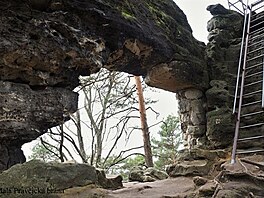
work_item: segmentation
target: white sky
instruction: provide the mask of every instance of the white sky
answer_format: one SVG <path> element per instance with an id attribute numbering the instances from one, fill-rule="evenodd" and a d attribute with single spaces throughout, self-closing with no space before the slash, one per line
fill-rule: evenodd
<path id="1" fill-rule="evenodd" d="M 228 0 L 174 0 L 174 1 L 183 11 L 187 17 L 188 21 L 192 28 L 194 37 L 199 40 L 204 42 L 207 43 L 207 34 L 208 36 L 207 29 L 207 22 L 212 16 L 209 11 L 206 10 L 207 6 L 210 5 L 217 4 L 221 4 L 226 8 L 228 8 Z"/>
<path id="2" fill-rule="evenodd" d="M 210 5 L 219 3 L 223 5 L 227 8 L 227 0 L 174 0 L 176 3 L 183 11 L 187 17 L 188 21 L 192 28 L 194 37 L 199 40 L 207 43 L 207 34 L 208 36 L 206 25 L 207 27 L 207 22 L 212 16 L 206 9 L 208 5 Z M 163 118 L 167 117 L 167 115 L 172 114 L 177 114 L 178 107 L 177 102 L 174 95 L 176 94 L 161 90 L 156 91 L 158 92 L 145 93 L 145 97 L 149 97 L 160 101 L 154 104 L 153 108 L 160 113 L 160 117 Z M 34 142 L 26 144 L 22 147 L 27 158 L 31 154 L 31 150 L 35 143 Z M 138 143 L 142 142 L 142 137 L 140 133 L 136 134 L 134 142 L 135 144 L 130 146 L 137 146 Z M 154 123 L 155 123 L 155 115 L 148 115 L 148 121 Z M 155 129 L 154 133 L 157 133 L 158 129 Z"/>

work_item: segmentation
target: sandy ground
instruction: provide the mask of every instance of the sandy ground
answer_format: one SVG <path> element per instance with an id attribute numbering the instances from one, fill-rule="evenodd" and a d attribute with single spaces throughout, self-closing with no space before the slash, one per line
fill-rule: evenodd
<path id="1" fill-rule="evenodd" d="M 72 188 L 65 191 L 65 193 L 61 194 L 59 198 L 73 198 L 71 197 L 78 198 L 178 198 L 185 197 L 185 195 L 189 195 L 193 193 L 195 188 L 192 177 L 178 177 L 176 178 L 163 180 L 152 182 L 141 183 L 137 182 L 132 182 L 124 183 L 124 188 L 117 190 L 107 190 L 91 186 L 79 187 Z"/>
<path id="2" fill-rule="evenodd" d="M 113 191 L 109 193 L 109 197 L 118 198 L 163 198 L 176 197 L 179 195 L 183 196 L 184 194 L 188 194 L 194 191 L 194 187 L 193 179 L 188 177 L 177 177 L 179 178 L 169 179 L 153 182 L 139 183 L 133 182 L 125 183 L 124 186 L 125 188 Z"/>

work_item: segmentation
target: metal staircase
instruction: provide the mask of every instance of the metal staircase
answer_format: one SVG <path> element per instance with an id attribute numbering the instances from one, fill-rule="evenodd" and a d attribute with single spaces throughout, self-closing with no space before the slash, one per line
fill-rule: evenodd
<path id="1" fill-rule="evenodd" d="M 235 133 L 231 161 L 233 165 L 236 161 L 236 154 L 246 154 L 264 152 L 264 79 L 263 81 L 264 73 L 264 0 L 259 0 L 251 3 L 240 0 L 235 2 L 228 1 L 230 7 L 233 7 L 244 15 L 244 25 L 242 39 L 238 69 L 234 101 L 233 112 L 236 116 L 236 120 Z"/>

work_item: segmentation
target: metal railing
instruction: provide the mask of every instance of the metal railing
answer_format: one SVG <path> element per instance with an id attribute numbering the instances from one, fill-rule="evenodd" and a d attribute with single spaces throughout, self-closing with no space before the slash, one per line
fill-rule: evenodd
<path id="1" fill-rule="evenodd" d="M 228 3 L 229 9 L 233 9 L 233 8 L 237 11 L 244 15 L 245 15 L 248 7 L 249 2 L 248 1 L 248 0 L 244 2 L 244 0 L 228 0 Z"/>
<path id="2" fill-rule="evenodd" d="M 246 154 L 260 152 L 264 152 L 264 149 L 255 149 L 248 151 L 246 150 L 237 152 L 238 142 L 252 141 L 255 140 L 264 139 L 264 133 L 263 129 L 264 123 L 264 78 L 263 80 L 264 74 L 264 0 L 260 0 L 252 2 L 240 0 L 233 0 L 235 1 L 228 0 L 229 8 L 233 8 L 237 11 L 244 15 L 244 22 L 242 39 L 240 53 L 237 76 L 235 92 L 234 97 L 233 112 L 236 116 L 236 122 L 234 139 L 231 160 L 231 164 L 236 163 L 236 154 Z M 239 138 L 239 130 L 251 130 L 258 127 L 261 127 L 257 130 L 262 134 L 258 135 L 250 135 L 246 137 Z M 242 118 L 250 118 L 253 116 L 258 116 L 263 114 L 262 119 L 253 123 L 240 126 Z M 257 109 L 252 112 L 247 112 L 246 108 L 257 104 Z M 252 97 L 251 101 L 243 102 L 243 98 L 247 98 Z M 255 87 L 256 91 L 251 87 Z M 249 92 L 245 92 L 246 88 Z"/>

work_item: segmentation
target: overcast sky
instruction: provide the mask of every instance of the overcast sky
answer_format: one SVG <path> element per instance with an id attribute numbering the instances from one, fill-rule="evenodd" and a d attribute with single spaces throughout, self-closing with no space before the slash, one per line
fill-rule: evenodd
<path id="1" fill-rule="evenodd" d="M 209 11 L 206 10 L 207 6 L 209 5 L 218 4 L 218 3 L 223 5 L 224 7 L 228 8 L 228 0 L 174 0 L 174 1 L 183 11 L 187 17 L 188 21 L 192 28 L 194 37 L 199 40 L 204 42 L 207 43 L 207 34 L 208 36 L 207 29 L 207 22 L 212 16 Z"/>

